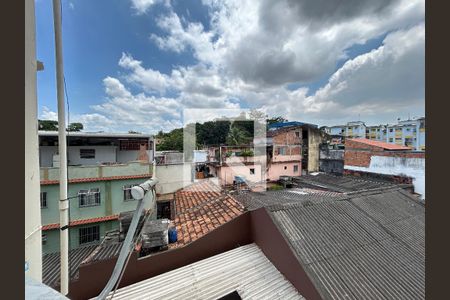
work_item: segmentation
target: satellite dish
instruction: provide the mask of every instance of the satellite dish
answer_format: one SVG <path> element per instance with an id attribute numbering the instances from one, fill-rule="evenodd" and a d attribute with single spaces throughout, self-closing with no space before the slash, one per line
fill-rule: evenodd
<path id="1" fill-rule="evenodd" d="M 145 190 L 140 186 L 138 185 L 131 188 L 131 194 L 134 199 L 137 200 L 143 199 L 145 194 Z"/>

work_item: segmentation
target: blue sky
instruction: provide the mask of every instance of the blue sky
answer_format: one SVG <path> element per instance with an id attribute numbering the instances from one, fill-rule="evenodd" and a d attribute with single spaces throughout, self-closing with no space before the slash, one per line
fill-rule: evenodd
<path id="1" fill-rule="evenodd" d="M 370 124 L 392 122 L 398 117 L 424 115 L 424 24 L 424 2 L 386 1 L 385 6 L 379 7 L 371 1 L 362 1 L 361 7 L 337 8 L 319 7 L 320 16 L 314 15 L 317 11 L 299 1 L 298 7 L 291 8 L 286 1 L 202 1 L 114 0 L 108 1 L 62 0 L 63 20 L 64 69 L 70 103 L 70 119 L 84 123 L 87 131 L 120 131 L 137 130 L 151 133 L 161 129 L 167 131 L 182 125 L 183 108 L 217 109 L 222 108 L 257 108 L 272 116 L 281 115 L 289 119 L 328 125 L 352 120 L 358 115 Z M 36 0 L 36 23 L 37 59 L 44 63 L 45 70 L 38 73 L 38 101 L 40 118 L 54 119 L 56 115 L 56 94 L 52 1 Z"/>

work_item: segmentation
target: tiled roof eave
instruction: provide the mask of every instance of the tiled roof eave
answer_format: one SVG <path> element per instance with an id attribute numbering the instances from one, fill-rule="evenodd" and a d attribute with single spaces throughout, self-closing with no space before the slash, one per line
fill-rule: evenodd
<path id="1" fill-rule="evenodd" d="M 68 182 L 71 183 L 78 183 L 91 182 L 101 181 L 122 180 L 130 179 L 143 178 L 149 178 L 153 175 L 149 174 L 141 174 L 139 175 L 132 175 L 118 176 L 100 177 L 80 178 L 69 179 Z M 50 185 L 59 184 L 59 180 L 41 180 L 40 184 L 43 185 Z"/>

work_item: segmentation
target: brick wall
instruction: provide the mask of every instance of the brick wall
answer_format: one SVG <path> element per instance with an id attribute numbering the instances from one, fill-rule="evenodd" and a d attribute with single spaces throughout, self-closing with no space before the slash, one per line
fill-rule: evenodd
<path id="1" fill-rule="evenodd" d="M 346 165 L 365 167 L 369 167 L 371 158 L 373 156 L 388 156 L 393 157 L 416 158 L 425 158 L 425 152 L 399 151 L 387 151 L 380 147 L 373 146 L 357 142 L 350 140 L 346 140 L 345 144 L 344 163 Z"/>
<path id="2" fill-rule="evenodd" d="M 286 145 L 291 144 L 289 145 L 295 144 L 299 145 L 301 142 L 302 136 L 302 132 L 301 128 L 297 129 L 294 129 L 290 131 L 287 131 L 281 132 L 273 137 L 273 143 L 276 145 Z M 298 138 L 295 133 L 296 131 L 300 133 Z"/>
<path id="3" fill-rule="evenodd" d="M 274 151 L 274 155 L 279 155 L 278 150 L 279 146 L 287 147 L 285 148 L 286 154 L 284 155 L 300 155 L 301 153 L 302 130 L 300 128 L 298 129 L 293 129 L 290 131 L 283 131 L 273 137 Z M 299 137 L 296 136 L 295 132 L 299 132 Z"/>

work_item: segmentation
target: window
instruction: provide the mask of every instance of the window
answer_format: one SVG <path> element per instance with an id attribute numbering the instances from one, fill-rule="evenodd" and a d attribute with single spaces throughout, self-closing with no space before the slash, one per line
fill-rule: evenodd
<path id="1" fill-rule="evenodd" d="M 80 149 L 80 158 L 87 159 L 94 159 L 95 157 L 95 149 Z"/>
<path id="2" fill-rule="evenodd" d="M 300 137 L 300 133 L 301 132 L 297 131 L 296 130 L 295 135 L 298 139 Z"/>
<path id="3" fill-rule="evenodd" d="M 42 234 L 42 245 L 45 245 L 47 241 L 47 235 L 46 234 Z"/>
<path id="4" fill-rule="evenodd" d="M 298 172 L 298 165 L 294 165 L 293 168 L 293 172 L 296 173 Z"/>
<path id="5" fill-rule="evenodd" d="M 100 205 L 101 201 L 100 195 L 100 191 L 97 187 L 92 189 L 86 190 L 80 190 L 78 194 L 79 202 L 79 206 L 81 207 L 92 206 L 96 206 Z"/>
<path id="6" fill-rule="evenodd" d="M 393 143 L 393 138 L 389 138 L 389 142 L 392 143 Z"/>
<path id="7" fill-rule="evenodd" d="M 278 154 L 281 155 L 286 155 L 286 148 L 284 147 L 279 147 L 278 150 Z"/>
<path id="8" fill-rule="evenodd" d="M 134 200 L 134 199 L 131 194 L 131 189 L 134 185 L 135 186 L 139 184 L 132 184 L 128 185 L 124 185 L 123 188 L 124 201 L 127 201 Z"/>
<path id="9" fill-rule="evenodd" d="M 99 224 L 95 226 L 82 228 L 79 229 L 79 243 L 80 245 L 94 242 L 99 241 L 100 241 L 100 229 Z"/>
<path id="10" fill-rule="evenodd" d="M 255 169 L 254 168 L 250 168 L 250 174 L 253 175 L 255 174 Z"/>
<path id="11" fill-rule="evenodd" d="M 40 207 L 43 208 L 47 208 L 47 192 L 41 192 L 40 195 Z"/>
<path id="12" fill-rule="evenodd" d="M 119 143 L 119 148 L 121 151 L 126 150 L 140 150 L 140 145 L 145 146 L 145 150 L 149 150 L 149 145 L 148 140 L 120 140 Z"/>
<path id="13" fill-rule="evenodd" d="M 173 201 L 157 201 L 157 219 L 172 219 L 172 211 Z"/>
<path id="14" fill-rule="evenodd" d="M 393 128 L 391 128 L 390 127 L 389 132 L 393 132 Z"/>

